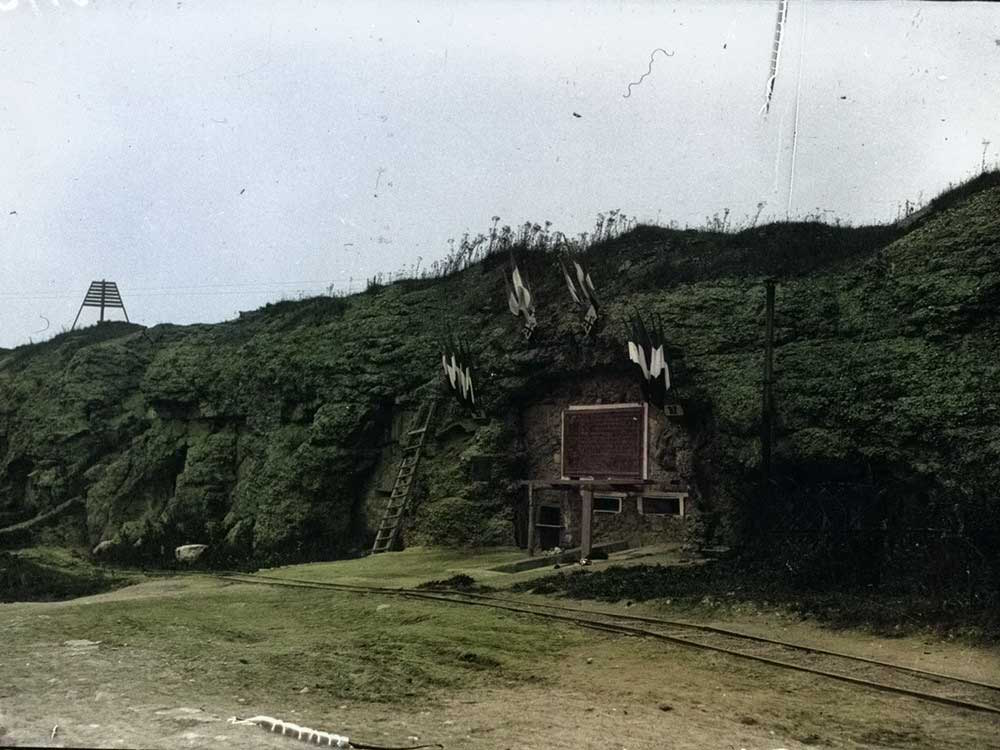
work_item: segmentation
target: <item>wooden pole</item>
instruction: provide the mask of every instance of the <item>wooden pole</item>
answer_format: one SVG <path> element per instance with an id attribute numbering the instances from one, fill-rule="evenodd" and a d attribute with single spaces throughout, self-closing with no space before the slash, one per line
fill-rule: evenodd
<path id="1" fill-rule="evenodd" d="M 536 526 L 536 512 L 535 501 L 533 493 L 533 485 L 530 481 L 528 484 L 528 517 L 527 540 L 528 554 L 531 558 L 534 554 L 535 548 Z"/>
<path id="2" fill-rule="evenodd" d="M 771 469 L 773 426 L 773 351 L 775 284 L 774 279 L 765 279 L 766 297 L 766 314 L 765 353 L 762 400 L 761 455 L 762 491 L 768 506 L 765 512 L 769 511 L 771 491 Z"/>
<path id="3" fill-rule="evenodd" d="M 106 296 L 106 281 L 102 279 L 101 283 L 100 302 L 100 315 L 99 322 L 104 322 L 104 315 Z"/>
<path id="4" fill-rule="evenodd" d="M 75 330 L 75 326 L 77 323 L 80 315 L 84 306 L 82 303 L 75 318 L 72 326 L 71 327 L 71 331 Z"/>
<path id="5" fill-rule="evenodd" d="M 581 497 L 582 501 L 581 516 L 581 559 L 589 559 L 592 547 L 593 492 L 593 487 L 586 486 L 581 488 Z"/>

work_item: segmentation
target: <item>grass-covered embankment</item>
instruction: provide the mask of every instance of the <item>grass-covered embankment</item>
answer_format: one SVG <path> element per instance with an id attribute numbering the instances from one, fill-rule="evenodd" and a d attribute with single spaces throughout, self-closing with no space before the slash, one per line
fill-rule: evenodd
<path id="1" fill-rule="evenodd" d="M 813 223 L 780 223 L 731 232 L 640 227 L 591 245 L 584 255 L 601 300 L 601 326 L 586 340 L 557 262 L 558 242 L 512 248 L 537 300 L 538 330 L 526 343 L 505 304 L 506 249 L 443 277 L 403 281 L 344 298 L 324 297 L 269 305 L 225 323 L 193 326 L 105 324 L 0 353 L 0 527 L 20 529 L 78 496 L 85 506 L 54 527 L 31 526 L 29 544 L 103 545 L 108 559 L 163 566 L 179 543 L 211 544 L 206 564 L 272 564 L 353 556 L 371 547 L 372 526 L 385 502 L 393 461 L 383 460 L 392 430 L 440 377 L 440 339 L 449 333 L 466 337 L 475 362 L 479 403 L 488 417 L 429 440 L 417 479 L 418 508 L 406 542 L 484 547 L 512 543 L 516 480 L 524 477 L 524 409 L 562 387 L 630 372 L 624 334 L 634 310 L 661 318 L 673 375 L 672 396 L 684 405 L 693 449 L 655 457 L 687 466 L 701 537 L 732 544 L 755 507 L 774 513 L 776 525 L 834 534 L 916 528 L 965 537 L 976 567 L 998 570 L 1000 447 L 1000 393 L 1000 188 L 986 179 L 950 194 L 911 226 L 846 228 Z M 773 498 L 758 497 L 765 280 L 776 277 Z M 449 401 L 439 424 L 460 423 L 453 404 Z M 943 556 L 930 554 L 914 574 L 923 575 Z"/>
<path id="2" fill-rule="evenodd" d="M 139 574 L 110 569 L 95 565 L 82 553 L 60 548 L 39 547 L 10 552 L 0 551 L 0 602 L 35 601 L 51 601 L 67 599 L 105 592 L 138 580 Z"/>
<path id="3" fill-rule="evenodd" d="M 957 583 L 952 598 L 942 598 L 919 591 L 875 586 L 811 586 L 804 582 L 797 583 L 787 570 L 777 570 L 758 561 L 731 559 L 690 567 L 656 565 L 616 566 L 597 572 L 579 570 L 515 584 L 512 591 L 565 596 L 570 598 L 617 602 L 662 602 L 669 605 L 673 614 L 688 612 L 699 616 L 730 613 L 744 617 L 756 611 L 785 610 L 833 627 L 856 627 L 881 635 L 895 637 L 930 629 L 947 636 L 960 636 L 973 641 L 1000 642 L 1000 611 L 995 600 L 980 598 L 967 599 Z"/>
<path id="4" fill-rule="evenodd" d="M 483 549 L 474 551 L 456 549 L 414 546 L 391 554 L 370 555 L 362 558 L 325 563 L 296 565 L 259 571 L 265 576 L 301 580 L 321 583 L 335 583 L 389 588 L 400 587 L 413 587 L 432 580 L 444 578 L 457 574 L 469 575 L 475 580 L 485 582 L 502 581 L 510 576 L 490 570 L 496 566 L 522 559 L 525 555 L 524 551 L 512 547 Z"/>

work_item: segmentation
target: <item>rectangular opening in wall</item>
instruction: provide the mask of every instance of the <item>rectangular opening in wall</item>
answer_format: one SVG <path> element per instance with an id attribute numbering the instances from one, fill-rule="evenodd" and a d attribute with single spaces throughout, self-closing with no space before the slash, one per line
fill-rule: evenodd
<path id="1" fill-rule="evenodd" d="M 538 518 L 537 525 L 542 526 L 561 526 L 561 508 L 558 506 L 541 506 L 538 510 Z"/>
<path id="2" fill-rule="evenodd" d="M 640 498 L 639 505 L 641 514 L 647 516 L 684 516 L 684 504 L 685 494 L 681 493 L 674 494 L 652 495 L 646 495 Z"/>
<path id="3" fill-rule="evenodd" d="M 551 549 L 560 545 L 562 530 L 562 511 L 560 506 L 539 506 L 538 511 L 538 516 L 536 524 L 536 531 L 541 549 Z"/>
<path id="4" fill-rule="evenodd" d="M 617 514 L 621 513 L 622 507 L 622 494 L 595 494 L 593 509 L 595 513 L 604 513 Z"/>

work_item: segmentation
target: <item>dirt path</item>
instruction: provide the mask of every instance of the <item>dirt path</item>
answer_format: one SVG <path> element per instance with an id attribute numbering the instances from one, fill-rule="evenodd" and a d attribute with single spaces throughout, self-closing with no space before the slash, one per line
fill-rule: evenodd
<path id="1" fill-rule="evenodd" d="M 299 742 L 225 721 L 230 715 L 266 714 L 383 746 L 438 741 L 450 750 L 627 748 L 633 750 L 704 748 L 763 750 L 842 747 L 939 749 L 1000 748 L 1000 718 L 883 694 L 734 659 L 640 639 L 587 632 L 583 641 L 564 651 L 548 681 L 490 685 L 451 694 L 437 691 L 403 706 L 349 701 L 324 703 L 291 687 L 299 684 L 291 672 L 263 698 L 248 698 L 245 684 L 207 685 L 200 679 L 198 658 L 179 663 L 142 644 L 104 644 L 76 638 L 45 642 L 31 638 L 31 624 L 55 615 L 62 608 L 81 605 L 81 600 L 71 603 L 0 606 L 0 639 L 8 641 L 0 659 L 0 745 L 87 746 L 178 748 L 233 746 L 298 747 Z M 993 670 L 998 663 L 996 654 L 943 642 L 877 639 L 848 632 L 835 633 L 759 615 L 742 623 L 727 618 L 725 626 L 871 654 L 890 660 L 917 659 L 921 666 L 952 665 L 955 672 Z M 85 606 L 101 607 L 104 602 L 192 596 L 218 584 L 206 579 L 157 581 L 85 600 Z M 551 625 L 552 643 L 564 636 L 566 625 Z M 254 597 L 254 586 L 240 594 Z M 411 606 L 396 599 L 393 607 Z"/>

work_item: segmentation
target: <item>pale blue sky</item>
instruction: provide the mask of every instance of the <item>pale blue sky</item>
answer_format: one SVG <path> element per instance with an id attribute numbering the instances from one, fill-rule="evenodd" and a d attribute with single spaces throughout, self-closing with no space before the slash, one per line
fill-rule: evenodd
<path id="1" fill-rule="evenodd" d="M 588 230 L 598 212 L 616 208 L 645 220 L 696 224 L 727 207 L 738 222 L 766 201 L 762 218 L 785 218 L 789 200 L 793 128 L 798 120 L 791 216 L 820 212 L 853 223 L 892 220 L 903 201 L 924 199 L 979 171 L 985 147 L 988 164 L 1000 155 L 1000 6 L 992 4 L 818 2 L 791 0 L 771 113 L 761 115 L 777 3 L 393 2 L 0 0 L 0 347 L 46 338 L 71 323 L 91 279 L 116 279 L 134 322 L 214 322 L 277 299 L 362 284 L 365 277 L 442 257 L 449 238 L 485 230 L 496 213 L 507 223 L 549 220 L 568 234 Z M 625 98 L 628 83 L 641 76 L 658 46 L 651 73 Z M 93 323 L 97 311 L 85 310 L 80 322 Z"/>

